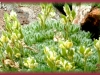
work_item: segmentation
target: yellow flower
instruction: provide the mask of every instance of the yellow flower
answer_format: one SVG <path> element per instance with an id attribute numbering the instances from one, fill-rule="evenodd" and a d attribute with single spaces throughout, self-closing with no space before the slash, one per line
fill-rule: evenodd
<path id="1" fill-rule="evenodd" d="M 26 66 L 27 68 L 28 64 L 27 62 L 26 62 L 24 62 L 24 66 Z"/>
<path id="2" fill-rule="evenodd" d="M 10 39 L 9 38 L 3 35 L 1 37 L 1 42 L 5 43 L 6 42 Z"/>
<path id="3" fill-rule="evenodd" d="M 16 34 L 14 33 L 12 33 L 11 38 L 11 40 L 16 40 L 18 38 Z"/>
<path id="4" fill-rule="evenodd" d="M 58 46 L 62 49 L 66 49 L 64 45 L 62 44 L 61 44 Z"/>
<path id="5" fill-rule="evenodd" d="M 37 66 L 39 64 L 35 62 L 37 61 L 33 58 L 35 57 L 29 57 L 25 59 L 24 62 L 24 66 L 28 67 L 29 68 L 33 68 Z"/>
<path id="6" fill-rule="evenodd" d="M 36 63 L 33 64 L 32 62 L 30 65 L 29 63 L 29 68 L 32 68 L 37 67 L 38 64 Z"/>
<path id="7" fill-rule="evenodd" d="M 64 44 L 65 47 L 67 48 L 71 48 L 73 45 L 73 43 L 68 41 L 67 40 Z"/>
<path id="8" fill-rule="evenodd" d="M 49 48 L 47 47 L 45 47 L 44 53 L 47 54 L 49 53 Z"/>
<path id="9" fill-rule="evenodd" d="M 22 37 L 21 36 L 20 32 L 18 35 L 18 38 Z"/>
<path id="10" fill-rule="evenodd" d="M 100 50 L 100 42 L 98 40 L 96 44 L 95 45 L 95 47 L 98 49 L 96 50 Z"/>
<path id="11" fill-rule="evenodd" d="M 53 10 L 51 13 L 50 11 L 50 16 L 53 17 L 55 16 L 55 12 Z"/>
<path id="12" fill-rule="evenodd" d="M 16 53 L 15 56 L 17 58 L 21 56 L 21 54 L 20 53 Z"/>
<path id="13" fill-rule="evenodd" d="M 64 24 L 66 24 L 66 20 L 65 22 L 64 18 L 61 18 L 60 22 Z"/>
<path id="14" fill-rule="evenodd" d="M 50 54 L 50 59 L 51 61 L 55 61 L 56 59 L 56 53 L 51 51 L 49 52 Z"/>
<path id="15" fill-rule="evenodd" d="M 60 60 L 56 60 L 58 61 L 55 61 L 56 65 L 59 65 L 61 61 Z"/>
<path id="16" fill-rule="evenodd" d="M 70 70 L 71 70 L 73 66 L 69 63 L 67 63 L 69 64 L 65 66 L 65 69 L 69 71 Z"/>
<path id="17" fill-rule="evenodd" d="M 34 64 L 29 64 L 29 68 L 34 68 Z"/>
<path id="18" fill-rule="evenodd" d="M 17 21 L 14 21 L 13 24 L 12 29 L 16 29 L 17 27 Z"/>
<path id="19" fill-rule="evenodd" d="M 13 18 L 11 17 L 16 17 L 17 15 L 15 11 L 14 13 L 13 9 L 10 13 L 10 17 Z"/>

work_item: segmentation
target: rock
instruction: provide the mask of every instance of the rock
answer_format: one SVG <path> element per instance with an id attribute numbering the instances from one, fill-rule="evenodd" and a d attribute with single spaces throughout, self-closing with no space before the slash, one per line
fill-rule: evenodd
<path id="1" fill-rule="evenodd" d="M 81 29 L 87 31 L 88 31 L 92 34 L 91 38 L 94 39 L 98 39 L 100 34 L 100 8 L 94 8 L 91 10 L 92 11 L 88 13 L 82 21 L 81 24 Z"/>
<path id="2" fill-rule="evenodd" d="M 4 19 L 4 14 L 5 10 L 4 9 L 0 9 L 0 29 L 1 31 L 4 27 L 5 23 L 3 17 Z"/>
<path id="3" fill-rule="evenodd" d="M 76 15 L 75 19 L 73 20 L 72 24 L 80 25 L 83 19 L 87 14 L 88 13 L 89 13 L 92 8 L 92 7 L 93 6 L 89 5 L 82 4 L 78 6 L 74 5 L 73 6 L 73 10 L 75 11 Z"/>

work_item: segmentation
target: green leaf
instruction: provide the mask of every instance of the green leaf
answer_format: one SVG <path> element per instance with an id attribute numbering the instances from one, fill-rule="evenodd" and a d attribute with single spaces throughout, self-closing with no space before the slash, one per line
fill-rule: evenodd
<path id="1" fill-rule="evenodd" d="M 72 16 L 73 20 L 75 18 L 76 14 L 74 10 L 71 11 Z"/>
<path id="2" fill-rule="evenodd" d="M 63 8 L 65 13 L 67 14 L 65 15 L 70 15 L 71 11 L 69 5 L 66 3 Z"/>
<path id="3" fill-rule="evenodd" d="M 49 67 L 53 69 L 55 66 L 53 62 L 48 60 L 47 59 L 47 63 Z"/>
<path id="4" fill-rule="evenodd" d="M 66 16 L 62 14 L 60 15 L 62 19 L 63 18 L 66 22 Z"/>
<path id="5" fill-rule="evenodd" d="M 81 54 L 83 54 L 84 56 L 85 48 L 84 46 L 80 46 L 79 50 Z"/>
<path id="6" fill-rule="evenodd" d="M 14 46 L 14 50 L 13 48 L 15 54 L 18 53 L 20 53 L 19 49 L 15 47 Z"/>
<path id="7" fill-rule="evenodd" d="M 23 32 L 22 34 L 22 29 L 19 30 L 19 31 L 21 35 L 21 37 L 19 38 L 23 39 L 24 37 Z"/>
<path id="8" fill-rule="evenodd" d="M 72 56 L 73 58 L 74 52 L 73 50 L 69 50 L 68 52 L 68 56 Z"/>
<path id="9" fill-rule="evenodd" d="M 10 19 L 10 15 L 6 12 L 4 14 L 4 19 L 6 22 L 10 20 L 7 19 Z"/>
<path id="10" fill-rule="evenodd" d="M 40 20 L 40 25 L 43 25 L 43 21 L 44 23 L 42 15 L 39 14 L 38 16 Z"/>
<path id="11" fill-rule="evenodd" d="M 11 46 L 7 46 L 6 49 L 7 54 L 8 54 L 11 58 L 13 53 L 12 48 L 9 47 Z"/>
<path id="12" fill-rule="evenodd" d="M 89 49 L 88 47 L 85 51 L 85 55 L 89 55 L 87 54 L 91 52 L 91 51 L 90 47 Z"/>
<path id="13" fill-rule="evenodd" d="M 61 49 L 61 54 L 66 57 L 67 56 L 66 49 Z"/>
<path id="14" fill-rule="evenodd" d="M 7 36 L 7 32 L 3 30 L 2 33 L 2 35 Z"/>

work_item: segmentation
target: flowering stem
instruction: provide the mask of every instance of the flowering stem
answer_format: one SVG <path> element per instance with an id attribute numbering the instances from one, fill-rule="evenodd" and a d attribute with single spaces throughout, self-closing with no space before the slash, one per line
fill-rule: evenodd
<path id="1" fill-rule="evenodd" d="M 84 72 L 86 72 L 86 64 L 87 58 L 85 56 L 84 61 Z"/>
<path id="2" fill-rule="evenodd" d="M 100 51 L 98 49 L 98 64 L 100 64 Z"/>
<path id="3" fill-rule="evenodd" d="M 68 39 L 68 26 L 66 25 L 64 29 L 65 31 L 65 39 Z"/>

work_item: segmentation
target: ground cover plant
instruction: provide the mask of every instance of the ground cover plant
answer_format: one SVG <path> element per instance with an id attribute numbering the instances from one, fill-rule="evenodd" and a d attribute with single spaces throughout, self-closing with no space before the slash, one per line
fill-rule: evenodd
<path id="1" fill-rule="evenodd" d="M 29 25 L 22 27 L 16 17 L 17 17 L 16 13 L 13 11 L 12 10 L 10 14 L 6 13 L 5 13 L 4 17 L 5 25 L 5 29 L 2 33 L 2 35 L 0 41 L 0 54 L 1 52 L 0 59 L 1 57 L 0 66 L 0 71 L 3 72 L 94 72 L 98 71 L 99 67 L 97 67 L 97 63 L 99 66 L 100 62 L 100 46 L 99 48 L 100 43 L 100 39 L 96 40 L 93 41 L 90 37 L 91 33 L 87 32 L 81 30 L 79 25 L 73 25 L 72 22 L 75 16 L 75 12 L 70 10 L 68 5 L 66 4 L 65 3 L 64 10 L 67 15 L 68 16 L 61 15 L 61 19 L 57 20 L 51 18 L 55 15 L 55 13 L 52 4 L 48 3 L 47 4 L 45 3 L 46 4 L 41 4 L 42 10 L 38 17 L 38 21 L 34 22 Z"/>

